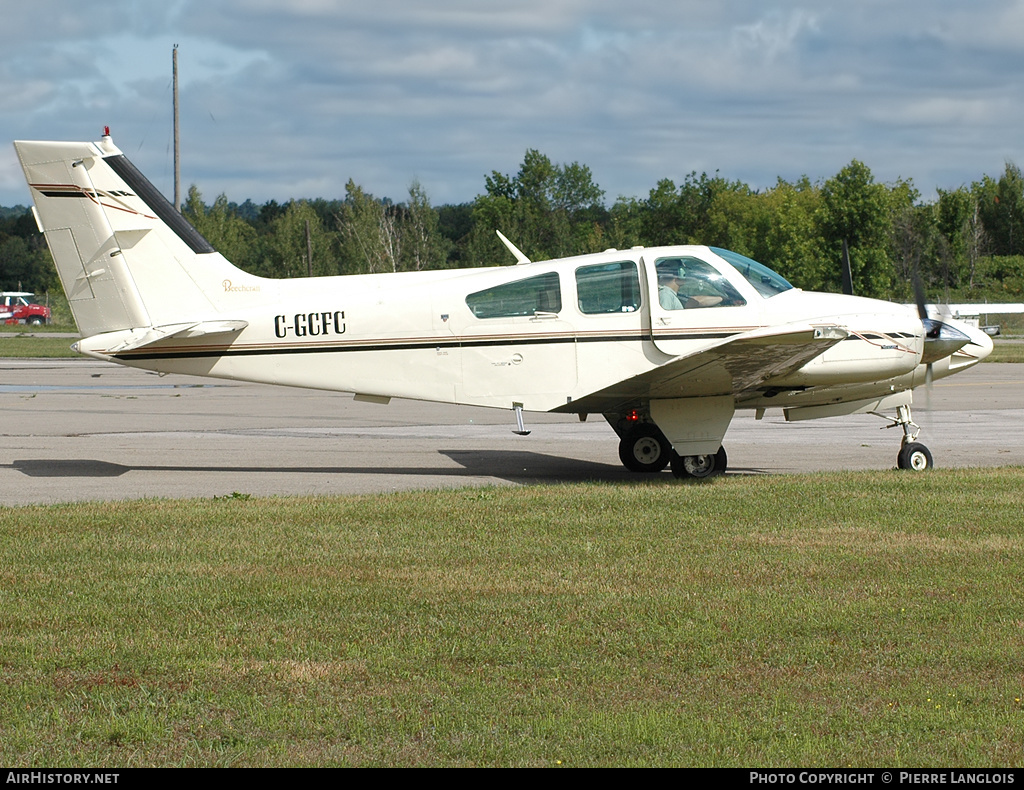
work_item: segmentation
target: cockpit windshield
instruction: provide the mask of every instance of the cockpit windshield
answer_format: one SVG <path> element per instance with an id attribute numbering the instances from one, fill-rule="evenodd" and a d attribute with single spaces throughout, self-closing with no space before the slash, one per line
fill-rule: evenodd
<path id="1" fill-rule="evenodd" d="M 738 253 L 715 247 L 710 247 L 712 251 L 732 265 L 764 297 L 769 298 L 785 291 L 793 289 L 792 285 L 780 275 L 762 264 Z"/>

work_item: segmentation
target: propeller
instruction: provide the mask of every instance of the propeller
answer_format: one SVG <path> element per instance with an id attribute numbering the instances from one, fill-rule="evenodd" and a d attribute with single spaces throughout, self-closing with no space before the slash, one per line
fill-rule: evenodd
<path id="1" fill-rule="evenodd" d="M 847 295 L 854 295 L 852 279 L 852 274 L 851 263 L 849 254 L 848 241 L 844 238 L 842 246 L 842 268 L 841 272 L 842 288 L 842 292 Z"/>
<path id="2" fill-rule="evenodd" d="M 925 386 L 926 392 L 925 411 L 930 410 L 933 375 L 933 363 L 953 354 L 969 342 L 971 338 L 957 329 L 929 316 L 924 288 L 917 265 L 913 271 L 913 286 L 918 313 L 924 329 L 924 346 L 921 363 L 926 365 Z"/>
<path id="3" fill-rule="evenodd" d="M 932 363 L 951 355 L 970 342 L 970 338 L 962 332 L 936 319 L 930 317 L 928 313 L 924 288 L 918 267 L 915 264 L 912 274 L 914 293 L 919 316 L 925 331 L 925 346 L 921 362 L 927 365 L 926 383 L 930 385 L 932 377 Z M 841 276 L 843 294 L 853 295 L 852 271 L 848 241 L 844 239 L 842 245 L 842 263 Z"/>
<path id="4" fill-rule="evenodd" d="M 966 334 L 943 322 L 930 317 L 927 310 L 923 285 L 917 269 L 915 267 L 913 278 L 915 297 L 919 315 L 925 331 L 925 346 L 921 362 L 928 365 L 928 375 L 930 380 L 932 363 L 953 354 L 969 342 L 970 338 Z"/>

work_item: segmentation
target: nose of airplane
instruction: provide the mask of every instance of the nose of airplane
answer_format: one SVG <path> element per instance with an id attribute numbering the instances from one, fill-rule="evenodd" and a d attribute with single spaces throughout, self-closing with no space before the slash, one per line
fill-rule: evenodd
<path id="1" fill-rule="evenodd" d="M 944 328 L 949 328 L 966 338 L 955 354 L 950 354 L 949 365 L 951 371 L 965 368 L 980 362 L 991 354 L 994 346 L 992 338 L 978 327 L 960 321 L 949 319 L 945 319 L 941 322 Z"/>
<path id="2" fill-rule="evenodd" d="M 963 350 L 977 357 L 979 361 L 989 356 L 993 350 L 994 344 L 993 338 L 977 327 L 967 327 L 970 331 L 966 333 L 971 338 L 970 342 Z"/>

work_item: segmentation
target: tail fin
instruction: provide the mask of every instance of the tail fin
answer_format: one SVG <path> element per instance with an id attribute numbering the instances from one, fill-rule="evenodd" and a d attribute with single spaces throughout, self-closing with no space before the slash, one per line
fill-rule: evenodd
<path id="1" fill-rule="evenodd" d="M 37 223 L 44 232 L 78 327 L 84 337 L 127 330 L 168 330 L 189 323 L 222 321 L 217 294 L 250 277 L 227 262 L 187 221 L 105 136 L 99 143 L 78 143 L 19 141 L 14 143 L 32 193 Z"/>

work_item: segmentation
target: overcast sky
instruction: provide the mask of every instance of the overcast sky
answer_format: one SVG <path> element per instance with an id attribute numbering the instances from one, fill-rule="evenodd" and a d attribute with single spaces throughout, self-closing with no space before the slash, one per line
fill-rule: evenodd
<path id="1" fill-rule="evenodd" d="M 661 178 L 682 182 L 690 171 L 714 173 L 761 188 L 806 175 L 814 182 L 830 178 L 854 158 L 866 163 L 881 183 L 910 178 L 925 197 L 1003 172 L 1007 160 L 1024 165 L 1024 0 L 805 0 L 801 2 L 746 0 L 432 0 L 103 0 L 4 0 L 0 35 L 0 128 L 5 138 L 95 140 L 109 124 L 116 144 L 170 197 L 173 191 L 171 62 L 173 45 L 178 44 L 183 191 L 195 183 L 209 204 L 222 192 L 233 202 L 343 197 L 348 179 L 378 197 L 406 200 L 410 184 L 418 179 L 433 204 L 468 202 L 483 191 L 486 174 L 517 172 L 527 149 L 535 148 L 555 162 L 587 164 L 610 205 L 620 196 L 645 197 Z M 27 204 L 30 199 L 12 146 L 0 145 L 0 205 Z"/>

